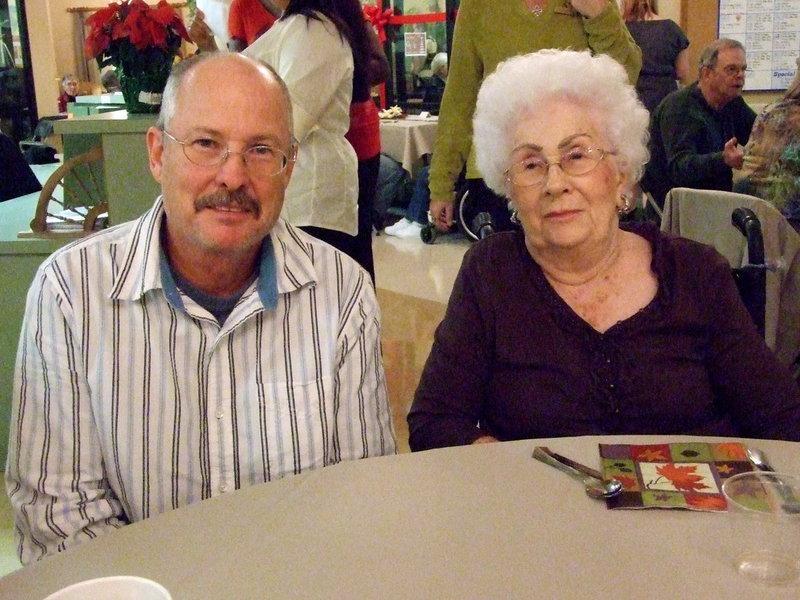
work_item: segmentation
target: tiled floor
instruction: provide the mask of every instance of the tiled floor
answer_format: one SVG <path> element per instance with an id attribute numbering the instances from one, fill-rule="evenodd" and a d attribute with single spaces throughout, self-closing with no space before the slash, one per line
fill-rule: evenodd
<path id="1" fill-rule="evenodd" d="M 389 395 L 395 420 L 395 425 L 401 452 L 408 452 L 408 433 L 405 418 L 417 383 L 429 351 L 435 328 L 443 316 L 447 299 L 464 253 L 470 243 L 459 235 L 450 235 L 438 237 L 434 244 L 427 245 L 418 240 L 399 239 L 380 234 L 374 241 L 377 293 L 382 313 L 383 331 L 382 342 Z M 10 507 L 6 496 L 3 492 L 0 496 L 0 576 L 19 567 L 13 544 L 13 528 Z"/>

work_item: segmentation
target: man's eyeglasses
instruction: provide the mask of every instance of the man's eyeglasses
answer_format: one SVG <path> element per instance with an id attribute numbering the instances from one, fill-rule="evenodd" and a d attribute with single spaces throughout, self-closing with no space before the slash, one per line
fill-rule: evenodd
<path id="1" fill-rule="evenodd" d="M 507 180 L 517 186 L 524 187 L 537 185 L 543 182 L 547 177 L 550 167 L 557 164 L 566 175 L 577 176 L 587 174 L 595 168 L 606 155 L 613 155 L 613 152 L 599 148 L 593 148 L 580 146 L 571 148 L 562 154 L 557 162 L 552 163 L 542 155 L 536 154 L 523 158 L 506 171 Z"/>
<path id="2" fill-rule="evenodd" d="M 747 65 L 742 66 L 734 65 L 726 65 L 722 70 L 726 75 L 735 76 L 739 74 L 739 73 L 746 74 L 749 70 Z"/>
<path id="3" fill-rule="evenodd" d="M 292 146 L 292 155 L 288 156 L 281 149 L 265 144 L 258 144 L 250 146 L 242 152 L 235 152 L 230 150 L 225 143 L 210 137 L 196 137 L 180 140 L 165 130 L 161 130 L 166 136 L 181 146 L 185 157 L 193 164 L 204 167 L 218 166 L 224 163 L 231 154 L 239 154 L 251 172 L 260 176 L 275 176 L 282 172 L 286 167 L 288 163 L 295 161 L 295 145 Z"/>

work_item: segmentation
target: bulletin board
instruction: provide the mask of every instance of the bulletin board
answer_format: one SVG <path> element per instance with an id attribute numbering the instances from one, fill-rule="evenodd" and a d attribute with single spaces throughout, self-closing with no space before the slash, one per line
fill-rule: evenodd
<path id="1" fill-rule="evenodd" d="M 719 0 L 719 37 L 735 39 L 743 44 L 746 50 L 748 69 L 744 90 L 754 90 L 776 91 L 785 90 L 794 78 L 797 68 L 796 59 L 800 54 L 800 0 Z"/>

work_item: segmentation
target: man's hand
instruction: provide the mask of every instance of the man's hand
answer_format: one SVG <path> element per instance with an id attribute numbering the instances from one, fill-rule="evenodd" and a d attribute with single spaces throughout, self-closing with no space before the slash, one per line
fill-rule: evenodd
<path id="1" fill-rule="evenodd" d="M 429 208 L 429 219 L 438 231 L 447 232 L 450 228 L 453 222 L 454 205 L 454 201 L 443 201 L 431 200 Z"/>
<path id="2" fill-rule="evenodd" d="M 738 147 L 738 138 L 734 137 L 727 141 L 723 149 L 723 160 L 726 165 L 737 170 L 741 169 L 743 165 L 744 151 Z"/>
<path id="3" fill-rule="evenodd" d="M 609 0 L 572 0 L 571 4 L 575 10 L 576 10 L 583 16 L 587 18 L 594 18 L 604 11 L 607 6 L 608 6 Z"/>

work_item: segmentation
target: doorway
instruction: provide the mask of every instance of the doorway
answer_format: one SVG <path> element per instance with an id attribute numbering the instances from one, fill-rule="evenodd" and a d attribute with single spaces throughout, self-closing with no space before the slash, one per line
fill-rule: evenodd
<path id="1" fill-rule="evenodd" d="M 36 109 L 28 32 L 25 13 L 24 0 L 0 0 L 0 129 L 17 142 L 30 136 L 38 116 Z"/>

